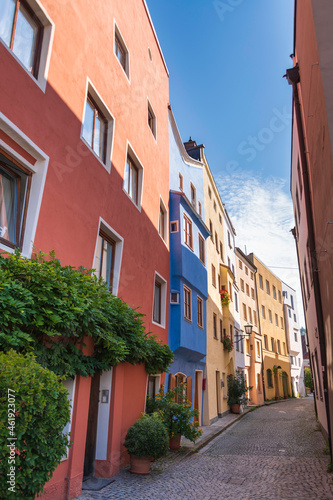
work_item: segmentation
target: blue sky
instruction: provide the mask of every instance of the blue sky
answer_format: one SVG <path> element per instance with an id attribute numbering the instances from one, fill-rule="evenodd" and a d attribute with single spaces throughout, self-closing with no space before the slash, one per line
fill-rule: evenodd
<path id="1" fill-rule="evenodd" d="M 294 225 L 292 205 L 290 196 L 291 88 L 283 77 L 286 69 L 292 66 L 290 55 L 293 51 L 293 0 L 224 0 L 218 1 L 190 0 L 146 0 L 170 74 L 170 101 L 183 141 L 191 137 L 199 143 L 205 144 L 205 153 L 224 202 L 236 229 L 238 246 L 250 252 L 254 251 L 267 266 L 275 266 L 271 270 L 298 291 L 298 306 L 301 310 L 299 281 L 295 245 L 290 230 Z"/>

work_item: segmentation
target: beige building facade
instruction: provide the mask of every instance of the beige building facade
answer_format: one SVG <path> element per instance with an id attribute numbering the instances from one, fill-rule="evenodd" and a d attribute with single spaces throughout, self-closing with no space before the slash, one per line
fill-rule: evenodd
<path id="1" fill-rule="evenodd" d="M 239 302 L 241 321 L 242 334 L 245 335 L 245 325 L 252 325 L 252 332 L 251 336 L 246 336 L 245 339 L 235 343 L 235 351 L 244 351 L 245 361 L 245 378 L 248 386 L 251 387 L 248 396 L 250 400 L 249 404 L 258 405 L 264 403 L 264 396 L 262 374 L 262 337 L 259 326 L 259 317 L 257 304 L 256 277 L 257 268 L 245 254 L 237 247 L 235 250 L 237 274 L 239 293 Z"/>

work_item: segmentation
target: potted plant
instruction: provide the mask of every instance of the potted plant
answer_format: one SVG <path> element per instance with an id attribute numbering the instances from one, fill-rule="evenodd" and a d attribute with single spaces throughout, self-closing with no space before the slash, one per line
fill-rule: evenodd
<path id="1" fill-rule="evenodd" d="M 222 338 L 222 342 L 224 350 L 228 352 L 229 353 L 231 352 L 234 346 L 233 345 L 233 341 L 232 341 L 230 336 L 227 335 Z"/>
<path id="2" fill-rule="evenodd" d="M 228 306 L 230 302 L 230 297 L 227 291 L 223 288 L 221 288 L 220 291 L 221 300 L 222 306 Z"/>
<path id="3" fill-rule="evenodd" d="M 250 387 L 246 387 L 245 379 L 243 373 L 238 372 L 234 375 L 230 374 L 227 378 L 228 394 L 228 399 L 227 403 L 230 407 L 232 413 L 240 413 L 240 406 L 247 403 L 248 399 L 246 394 L 249 388 Z"/>
<path id="4" fill-rule="evenodd" d="M 198 410 L 192 409 L 191 404 L 185 397 L 186 391 L 186 385 L 182 384 L 165 393 L 163 385 L 155 398 L 148 398 L 146 408 L 148 413 L 158 411 L 161 419 L 167 431 L 169 438 L 169 447 L 174 450 L 179 448 L 181 435 L 193 442 L 203 433 L 198 423 L 193 420 L 199 416 Z"/>
<path id="5" fill-rule="evenodd" d="M 130 472 L 138 474 L 149 474 L 151 461 L 165 455 L 168 450 L 168 445 L 169 437 L 165 427 L 160 418 L 159 413 L 154 413 L 150 415 L 143 413 L 140 419 L 137 420 L 128 430 L 125 440 L 124 445 L 130 455 L 130 459 L 131 463 Z"/>

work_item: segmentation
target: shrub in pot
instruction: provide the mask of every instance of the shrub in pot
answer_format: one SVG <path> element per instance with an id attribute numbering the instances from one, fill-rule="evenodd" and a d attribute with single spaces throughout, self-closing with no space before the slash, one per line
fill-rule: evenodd
<path id="1" fill-rule="evenodd" d="M 165 393 L 163 385 L 155 398 L 148 398 L 146 407 L 148 413 L 159 411 L 161 419 L 167 430 L 170 440 L 170 448 L 175 449 L 179 448 L 181 435 L 193 442 L 201 436 L 202 431 L 199 427 L 198 422 L 194 422 L 194 418 L 199 416 L 198 410 L 192 409 L 192 405 L 186 398 L 186 384 L 181 384 Z M 174 443 L 176 439 L 178 444 Z"/>
<path id="2" fill-rule="evenodd" d="M 148 474 L 150 471 L 150 464 L 152 458 L 156 459 L 167 454 L 168 449 L 169 437 L 165 427 L 160 418 L 159 413 L 154 413 L 150 415 L 143 413 L 141 417 L 129 428 L 125 440 L 124 445 L 131 457 L 131 473 Z"/>
<path id="3" fill-rule="evenodd" d="M 244 404 L 249 400 L 246 394 L 249 388 L 246 386 L 245 379 L 243 373 L 238 372 L 234 375 L 230 374 L 227 378 L 228 394 L 228 399 L 227 403 L 230 407 L 233 413 L 240 413 L 240 406 Z"/>

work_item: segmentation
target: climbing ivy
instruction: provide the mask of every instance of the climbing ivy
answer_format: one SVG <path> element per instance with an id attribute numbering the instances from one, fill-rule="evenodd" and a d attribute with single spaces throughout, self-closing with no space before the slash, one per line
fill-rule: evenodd
<path id="1" fill-rule="evenodd" d="M 166 371 L 173 358 L 172 352 L 168 346 L 163 344 L 145 331 L 142 314 L 127 305 L 123 300 L 112 295 L 104 282 L 92 274 L 92 270 L 81 267 L 77 269 L 71 266 L 63 266 L 51 251 L 48 256 L 40 252 L 31 259 L 24 259 L 17 250 L 12 256 L 0 254 L 0 349 L 6 352 L 11 348 L 20 353 L 33 352 L 37 362 L 60 375 L 72 377 L 76 374 L 87 376 L 92 375 L 97 371 L 106 370 L 120 362 L 145 363 L 147 372 L 151 374 Z M 93 340 L 93 352 L 89 354 L 83 352 L 87 336 Z"/>

